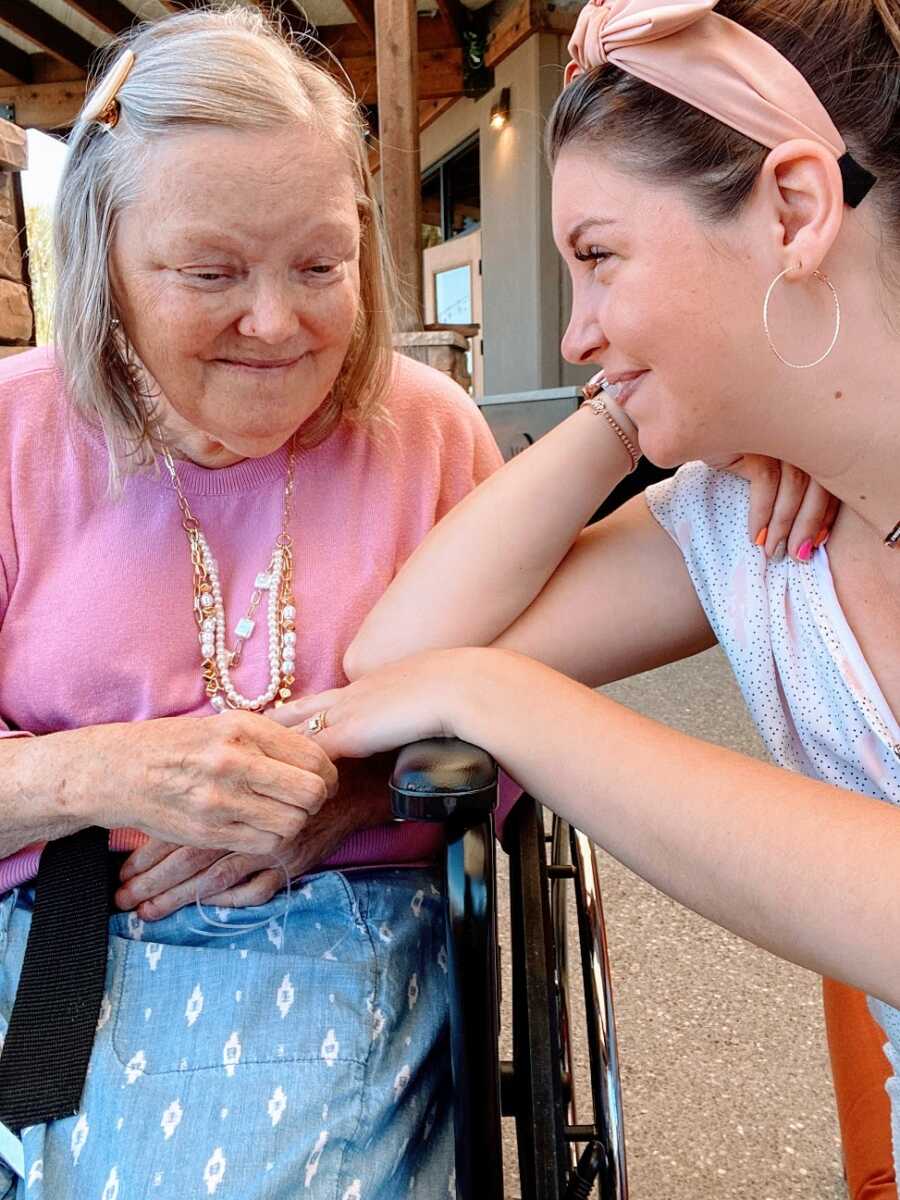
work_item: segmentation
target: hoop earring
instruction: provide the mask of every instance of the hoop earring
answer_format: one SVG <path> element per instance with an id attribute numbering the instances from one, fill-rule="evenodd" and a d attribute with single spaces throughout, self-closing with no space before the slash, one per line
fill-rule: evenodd
<path id="1" fill-rule="evenodd" d="M 813 276 L 827 286 L 831 291 L 835 308 L 835 326 L 833 336 L 826 351 L 813 361 L 801 364 L 791 362 L 784 357 L 775 346 L 772 338 L 768 320 L 770 299 L 774 289 L 778 283 L 792 268 L 787 268 L 778 274 L 769 286 L 764 300 L 763 311 L 763 325 L 770 348 L 778 359 L 787 366 L 794 369 L 808 369 L 819 364 L 830 355 L 837 341 L 841 325 L 841 312 L 839 300 L 835 287 L 824 273 L 818 270 L 813 271 Z"/>

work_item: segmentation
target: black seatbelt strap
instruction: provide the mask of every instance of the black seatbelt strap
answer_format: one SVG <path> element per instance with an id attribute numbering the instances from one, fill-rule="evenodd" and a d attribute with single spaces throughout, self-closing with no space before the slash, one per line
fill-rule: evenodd
<path id="1" fill-rule="evenodd" d="M 35 886 L 35 905 L 19 983 L 0 1060 L 0 1120 L 10 1131 L 72 1115 L 78 1111 L 96 1030 L 105 981 L 109 911 L 108 830 L 92 827 L 50 843 L 43 849 Z"/>

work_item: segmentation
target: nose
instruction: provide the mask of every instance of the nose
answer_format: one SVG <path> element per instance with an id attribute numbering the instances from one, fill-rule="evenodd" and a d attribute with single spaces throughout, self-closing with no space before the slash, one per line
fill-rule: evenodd
<path id="1" fill-rule="evenodd" d="M 292 290 L 286 282 L 268 280 L 259 282 L 255 288 L 244 311 L 238 321 L 237 327 L 240 335 L 274 345 L 282 344 L 295 336 L 299 325 L 299 318 Z"/>
<path id="2" fill-rule="evenodd" d="M 561 351 L 567 361 L 577 365 L 600 362 L 602 356 L 608 348 L 608 343 L 596 310 L 575 296 L 569 323 L 561 342 Z"/>

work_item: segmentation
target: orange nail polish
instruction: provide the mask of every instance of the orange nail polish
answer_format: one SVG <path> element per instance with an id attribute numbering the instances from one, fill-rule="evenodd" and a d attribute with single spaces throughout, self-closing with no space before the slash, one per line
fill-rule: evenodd
<path id="1" fill-rule="evenodd" d="M 755 540 L 755 545 L 760 547 L 764 546 L 768 535 L 768 525 L 760 531 Z"/>
<path id="2" fill-rule="evenodd" d="M 826 542 L 830 536 L 830 529 L 824 526 L 819 532 L 814 540 L 814 544 L 815 548 L 818 548 Z"/>

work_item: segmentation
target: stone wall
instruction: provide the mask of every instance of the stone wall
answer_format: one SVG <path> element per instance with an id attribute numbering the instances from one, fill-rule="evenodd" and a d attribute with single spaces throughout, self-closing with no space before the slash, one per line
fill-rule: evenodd
<path id="1" fill-rule="evenodd" d="M 27 266 L 23 258 L 21 231 L 25 228 L 19 174 L 27 165 L 27 148 L 24 130 L 6 120 L 0 120 L 0 358 L 20 352 L 33 344 L 34 325 Z"/>
<path id="2" fill-rule="evenodd" d="M 471 382 L 467 364 L 468 342 L 460 333 L 447 330 L 435 331 L 420 331 L 394 334 L 394 348 L 405 356 L 428 364 L 448 375 L 465 390 L 469 389 Z"/>

